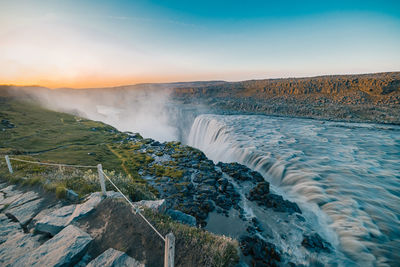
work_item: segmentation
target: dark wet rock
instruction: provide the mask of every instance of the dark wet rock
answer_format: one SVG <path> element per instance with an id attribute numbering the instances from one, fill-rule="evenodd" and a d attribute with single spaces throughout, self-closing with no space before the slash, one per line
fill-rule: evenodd
<path id="1" fill-rule="evenodd" d="M 255 201 L 259 205 L 264 206 L 278 212 L 286 212 L 290 214 L 295 213 L 302 213 L 300 209 L 296 203 L 288 201 L 289 200 L 284 200 L 282 196 L 265 192 L 269 191 L 269 184 L 265 182 L 261 182 L 251 190 L 247 196 L 248 200 Z"/>
<path id="2" fill-rule="evenodd" d="M 196 218 L 188 214 L 182 212 L 178 210 L 167 210 L 166 214 L 167 214 L 173 219 L 181 223 L 186 224 L 192 226 L 196 226 Z"/>
<path id="3" fill-rule="evenodd" d="M 281 257 L 280 253 L 277 249 L 274 244 L 265 241 L 257 236 L 242 236 L 239 241 L 241 250 L 244 256 L 252 256 L 252 266 L 278 266 L 281 261 Z"/>
<path id="4" fill-rule="evenodd" d="M 249 195 L 249 200 L 260 200 L 264 199 L 267 194 L 269 194 L 269 183 L 267 182 L 259 182 L 254 188 L 250 190 Z"/>
<path id="5" fill-rule="evenodd" d="M 306 234 L 301 244 L 308 249 L 313 251 L 320 252 L 322 251 L 327 252 L 331 252 L 332 248 L 331 244 L 323 239 L 318 233 L 314 233 L 312 234 L 307 236 Z"/>
<path id="6" fill-rule="evenodd" d="M 264 181 L 264 179 L 261 174 L 255 171 L 253 171 L 249 168 L 241 164 L 234 162 L 236 163 L 224 163 L 220 162 L 216 165 L 220 167 L 222 171 L 226 173 L 230 176 L 236 180 L 242 181 L 246 181 L 259 182 Z"/>
<path id="7" fill-rule="evenodd" d="M 216 204 L 220 207 L 224 209 L 228 209 L 229 210 L 231 208 L 232 204 L 232 202 L 230 198 L 228 198 L 224 195 L 219 195 L 216 199 Z"/>

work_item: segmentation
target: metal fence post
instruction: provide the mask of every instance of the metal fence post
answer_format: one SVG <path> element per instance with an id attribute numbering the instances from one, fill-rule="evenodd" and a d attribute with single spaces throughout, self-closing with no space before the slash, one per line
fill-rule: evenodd
<path id="1" fill-rule="evenodd" d="M 13 174 L 13 171 L 11 163 L 8 155 L 5 155 L 5 159 L 9 170 L 10 174 Z"/>
<path id="2" fill-rule="evenodd" d="M 174 267 L 175 246 L 175 236 L 172 234 L 174 233 L 170 233 L 166 235 L 165 240 L 165 248 L 164 263 L 164 267 Z"/>
<path id="3" fill-rule="evenodd" d="M 102 168 L 102 164 L 98 164 L 97 166 L 99 179 L 101 187 L 103 197 L 104 196 L 106 196 L 106 191 L 104 177 Z"/>

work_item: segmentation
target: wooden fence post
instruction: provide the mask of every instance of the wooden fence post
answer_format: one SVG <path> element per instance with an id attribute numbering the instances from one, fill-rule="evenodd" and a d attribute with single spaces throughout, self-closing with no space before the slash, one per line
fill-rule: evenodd
<path id="1" fill-rule="evenodd" d="M 5 159 L 9 170 L 10 174 L 13 174 L 13 171 L 11 163 L 8 155 L 5 155 Z"/>
<path id="2" fill-rule="evenodd" d="M 102 168 L 102 164 L 98 164 L 97 166 L 99 179 L 101 187 L 103 197 L 104 196 L 106 196 L 106 191 L 104 177 Z"/>
<path id="3" fill-rule="evenodd" d="M 166 235 L 165 240 L 165 248 L 164 263 L 164 267 L 174 267 L 175 246 L 175 236 L 172 234 L 174 233 L 170 233 Z"/>

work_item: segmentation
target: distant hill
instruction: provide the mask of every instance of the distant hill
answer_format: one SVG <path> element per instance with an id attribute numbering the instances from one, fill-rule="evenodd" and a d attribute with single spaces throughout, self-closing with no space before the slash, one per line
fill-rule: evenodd
<path id="1" fill-rule="evenodd" d="M 374 99 L 383 96 L 400 96 L 400 72 L 389 72 L 387 73 L 364 74 L 358 75 L 340 75 L 322 76 L 303 78 L 293 78 L 253 80 L 238 82 L 230 82 L 200 86 L 199 85 L 175 88 L 175 95 L 180 96 L 192 95 L 201 96 L 226 97 L 253 97 L 261 99 L 279 96 L 285 96 L 294 95 L 296 96 L 317 94 L 332 98 L 341 95 L 352 95 L 356 94 Z"/>
<path id="2" fill-rule="evenodd" d="M 291 116 L 351 121 L 389 123 L 400 124 L 400 72 L 387 72 L 383 73 L 348 75 L 334 75 L 300 78 L 292 78 L 252 80 L 238 82 L 208 81 L 139 84 L 113 87 L 78 89 L 62 88 L 53 90 L 42 87 L 30 87 L 0 86 L 0 96 L 6 94 L 22 96 L 46 98 L 51 102 L 51 96 L 57 96 L 57 98 L 85 97 L 96 98 L 98 103 L 110 103 L 110 98 L 121 105 L 129 104 L 131 92 L 157 93 L 165 92 L 172 93 L 173 99 L 189 104 L 205 104 L 219 111 Z"/>
<path id="3" fill-rule="evenodd" d="M 351 121 L 390 123 L 400 124 L 400 71 L 383 73 L 352 75 L 337 75 L 300 78 L 253 80 L 238 82 L 229 82 L 215 85 L 174 88 L 174 97 L 187 102 L 194 101 L 199 102 L 224 110 L 234 112 L 244 112 L 290 116 Z"/>

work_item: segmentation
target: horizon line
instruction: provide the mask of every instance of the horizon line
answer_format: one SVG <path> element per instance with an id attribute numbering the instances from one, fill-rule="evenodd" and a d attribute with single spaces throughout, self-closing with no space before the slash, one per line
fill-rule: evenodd
<path id="1" fill-rule="evenodd" d="M 0 83 L 0 86 L 28 87 L 34 87 L 45 88 L 53 90 L 71 89 L 76 90 L 101 89 L 114 88 L 130 86 L 149 85 L 161 85 L 165 84 L 166 85 L 182 83 L 202 83 L 210 82 L 233 83 L 237 83 L 251 81 L 275 80 L 286 79 L 299 79 L 316 78 L 334 76 L 341 76 L 364 75 L 372 75 L 390 73 L 399 73 L 400 70 L 396 71 L 390 71 L 370 72 L 366 72 L 368 73 L 362 72 L 358 73 L 356 72 L 352 73 L 338 74 L 325 74 L 319 75 L 301 76 L 303 75 L 297 76 L 278 77 L 262 78 L 257 79 L 235 80 L 237 81 L 229 80 L 220 80 L 216 79 L 212 80 L 197 80 L 183 81 L 161 82 L 145 82 L 129 84 L 122 84 L 111 86 L 87 87 L 53 87 L 35 84 L 25 84 L 23 85 Z"/>

